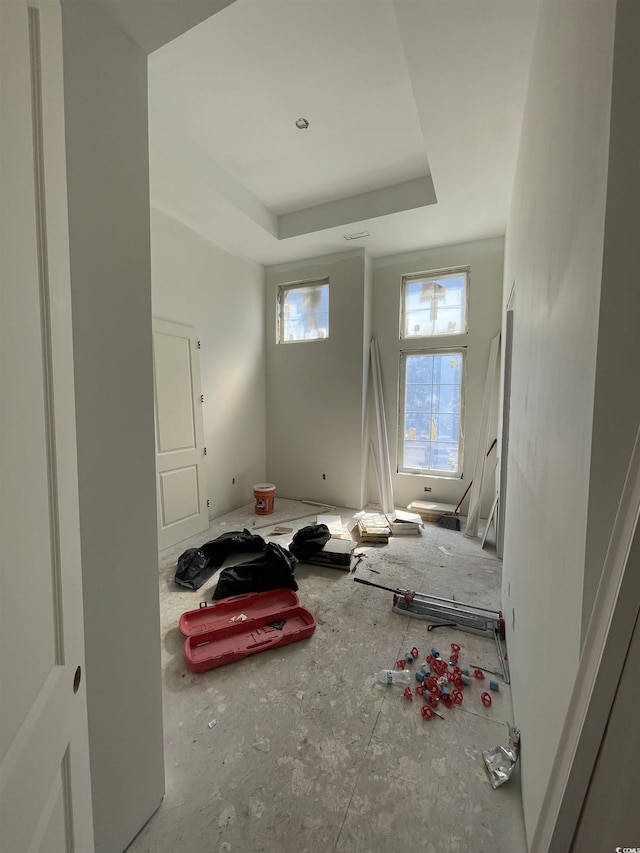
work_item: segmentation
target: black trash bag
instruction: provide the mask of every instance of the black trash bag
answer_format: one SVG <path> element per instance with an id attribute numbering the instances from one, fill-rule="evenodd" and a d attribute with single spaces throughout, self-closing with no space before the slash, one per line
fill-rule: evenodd
<path id="1" fill-rule="evenodd" d="M 197 589 L 210 577 L 214 570 L 209 570 L 209 560 L 202 549 L 192 548 L 182 553 L 178 558 L 176 572 L 174 578 L 175 582 L 179 585 L 193 589 Z"/>
<path id="2" fill-rule="evenodd" d="M 290 546 L 290 550 L 298 560 L 303 562 L 315 553 L 321 550 L 331 537 L 329 529 L 326 524 L 317 524 L 304 527 L 297 531 L 293 538 Z"/>
<path id="3" fill-rule="evenodd" d="M 178 558 L 176 572 L 174 578 L 175 584 L 194 590 L 199 589 L 216 571 L 230 554 L 235 553 L 263 551 L 266 546 L 266 541 L 259 535 L 252 534 L 245 528 L 242 532 L 236 531 L 228 532 L 206 543 L 199 548 L 192 548 L 187 550 Z"/>
<path id="4" fill-rule="evenodd" d="M 294 555 L 276 543 L 268 543 L 264 554 L 250 561 L 225 568 L 221 573 L 213 597 L 214 601 L 229 597 L 247 593 L 268 591 L 272 589 L 285 588 L 297 591 L 298 587 L 293 574 L 295 566 L 298 561 Z"/>

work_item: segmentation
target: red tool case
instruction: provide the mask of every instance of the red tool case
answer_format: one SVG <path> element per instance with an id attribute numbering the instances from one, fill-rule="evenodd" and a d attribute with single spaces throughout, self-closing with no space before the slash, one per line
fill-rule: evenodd
<path id="1" fill-rule="evenodd" d="M 187 665 L 191 671 L 199 673 L 236 661 L 265 650 L 301 640 L 312 635 L 316 627 L 316 620 L 311 612 L 300 606 L 297 594 L 289 589 L 278 589 L 260 593 L 252 593 L 226 598 L 203 607 L 183 613 L 179 621 L 179 629 L 185 637 L 184 654 Z M 269 623 L 284 623 L 280 629 Z M 246 616 L 246 620 L 237 620 L 242 615 Z"/>

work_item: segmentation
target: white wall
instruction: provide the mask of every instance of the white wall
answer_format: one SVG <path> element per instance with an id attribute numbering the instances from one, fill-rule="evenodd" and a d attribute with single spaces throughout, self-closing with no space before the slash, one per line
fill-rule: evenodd
<path id="1" fill-rule="evenodd" d="M 473 474 L 491 339 L 500 331 L 500 311 L 502 287 L 504 242 L 501 237 L 378 259 L 374 262 L 374 309 L 373 332 L 378 340 L 381 356 L 386 415 L 392 471 L 397 469 L 398 396 L 399 390 L 399 350 L 435 346 L 467 346 L 467 363 L 463 479 L 393 474 L 394 497 L 396 506 L 401 507 L 416 499 L 457 505 Z M 399 311 L 402 274 L 470 265 L 468 334 L 434 339 L 399 340 Z M 493 470 L 496 458 L 494 449 L 487 472 L 484 511 L 488 513 L 494 494 L 493 478 L 488 476 Z M 377 499 L 375 478 L 369 477 L 371 499 Z M 466 512 L 468 497 L 461 508 Z M 425 495 L 424 486 L 433 490 Z M 498 421 L 494 406 L 494 424 Z M 496 436 L 494 426 L 490 441 Z"/>
<path id="2" fill-rule="evenodd" d="M 617 0 L 606 217 L 597 356 L 595 401 L 593 424 L 585 575 L 583 601 L 583 637 L 587 626 L 601 573 L 609 537 L 640 417 L 640 288 L 637 283 L 640 266 L 640 110 L 638 102 L 638 82 L 640 78 L 640 4 L 635 0 Z"/>
<path id="3" fill-rule="evenodd" d="M 522 731 L 522 791 L 527 835 L 533 835 L 577 670 L 580 645 L 592 423 L 605 211 L 613 29 L 616 0 L 543 2 L 536 39 L 507 238 L 504 281 L 506 297 L 515 279 L 515 305 L 510 438 L 503 581 L 503 602 L 507 623 L 515 718 Z"/>
<path id="4" fill-rule="evenodd" d="M 361 471 L 363 404 L 363 366 L 365 299 L 365 273 L 364 252 L 358 250 L 338 256 L 268 267 L 266 271 L 267 433 L 267 479 L 277 486 L 276 496 L 319 501 L 356 508 L 361 507 Z M 276 345 L 276 297 L 278 284 L 325 277 L 330 279 L 330 326 L 328 339 Z"/>
<path id="5" fill-rule="evenodd" d="M 215 517 L 253 500 L 253 485 L 264 480 L 266 475 L 265 394 L 264 270 L 261 266 L 235 257 L 205 240 L 186 226 L 162 212 L 152 208 L 151 222 L 152 311 L 154 316 L 195 327 L 201 342 L 200 358 L 202 389 L 205 399 L 203 410 L 205 442 L 207 449 L 205 464 L 210 518 Z"/>
<path id="6" fill-rule="evenodd" d="M 149 237 L 149 211 L 146 103 L 146 57 L 94 3 L 63 3 L 63 48 L 74 358 L 90 756 L 96 849 L 105 853 L 121 851 L 159 805 L 164 792 L 163 742 L 155 492 Z"/>
<path id="7" fill-rule="evenodd" d="M 359 508 L 379 499 L 377 481 L 369 460 L 370 423 L 367 413 L 370 338 L 376 335 L 380 349 L 385 407 L 393 471 L 396 467 L 400 285 L 402 274 L 469 264 L 471 268 L 469 333 L 464 338 L 438 339 L 439 347 L 451 341 L 468 347 L 465 454 L 465 480 L 393 474 L 395 504 L 402 507 L 414 499 L 426 498 L 455 504 L 465 489 L 474 466 L 490 342 L 499 329 L 504 239 L 497 238 L 370 261 L 361 250 L 340 256 L 267 268 L 267 478 L 275 483 L 282 496 L 315 500 Z M 330 335 L 327 340 L 281 345 L 275 343 L 276 285 L 326 276 L 330 277 Z M 493 496 L 493 486 L 488 482 L 484 504 L 487 511 Z M 406 342 L 406 348 L 425 346 L 425 341 Z M 434 491 L 425 496 L 423 485 L 430 485 Z"/>

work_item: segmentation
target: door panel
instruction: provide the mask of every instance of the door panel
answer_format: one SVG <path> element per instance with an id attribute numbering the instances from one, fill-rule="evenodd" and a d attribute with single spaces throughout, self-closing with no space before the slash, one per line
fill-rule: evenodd
<path id="1" fill-rule="evenodd" d="M 204 439 L 197 336 L 194 328 L 165 321 L 154 319 L 153 326 L 157 472 L 158 524 L 159 549 L 167 548 L 208 528 L 208 520 L 204 466 Z"/>
<path id="2" fill-rule="evenodd" d="M 160 475 L 161 491 L 163 499 L 163 526 L 167 526 L 191 517 L 199 512 L 198 472 L 196 465 L 174 471 L 165 472 Z"/>
<path id="3" fill-rule="evenodd" d="M 0 816 L 2 852 L 93 850 L 84 660 L 82 584 L 79 536 L 66 191 L 60 12 L 57 2 L 0 2 L 0 87 L 2 118 L 0 125 L 0 248 L 2 259 L 2 289 L 0 293 L 0 382 L 2 389 L 0 440 L 0 518 L 3 558 L 0 576 Z"/>
<path id="4" fill-rule="evenodd" d="M 190 348 L 191 342 L 189 338 L 158 332 L 154 337 L 154 349 L 156 372 L 161 381 L 157 383 L 157 416 L 156 423 L 158 452 L 162 453 L 192 449 L 196 446 L 195 422 L 194 417 L 191 356 Z"/>

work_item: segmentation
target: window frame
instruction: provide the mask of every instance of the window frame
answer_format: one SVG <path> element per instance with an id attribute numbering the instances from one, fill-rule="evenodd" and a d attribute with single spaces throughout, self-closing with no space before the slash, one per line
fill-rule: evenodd
<path id="1" fill-rule="evenodd" d="M 399 322 L 399 340 L 418 340 L 422 338 L 431 338 L 457 337 L 468 334 L 469 318 L 470 265 L 461 266 L 413 273 L 403 274 L 401 278 Z M 406 289 L 409 283 L 426 279 L 435 279 L 462 275 L 466 277 L 464 307 L 464 328 L 459 331 L 452 331 L 415 334 L 409 335 L 405 334 Z"/>
<path id="2" fill-rule="evenodd" d="M 328 340 L 330 336 L 330 280 L 328 276 L 318 278 L 278 284 L 276 292 L 276 344 L 294 344 L 319 342 Z M 304 290 L 315 286 L 326 286 L 327 290 L 327 333 L 324 337 L 306 338 L 300 338 L 293 340 L 285 340 L 284 335 L 286 318 L 284 316 L 284 295 L 290 291 L 295 290 Z"/>
<path id="3" fill-rule="evenodd" d="M 461 479 L 463 475 L 464 451 L 464 428 L 467 376 L 467 346 L 447 346 L 443 347 L 423 347 L 400 350 L 399 357 L 399 376 L 396 471 L 400 474 L 452 480 Z M 443 355 L 454 355 L 461 358 L 462 362 L 460 385 L 460 400 L 458 448 L 458 464 L 456 470 L 449 472 L 445 470 L 429 468 L 411 467 L 405 464 L 404 454 L 406 409 L 406 391 L 407 357 L 422 355 L 434 356 Z"/>

